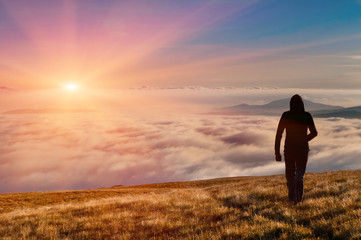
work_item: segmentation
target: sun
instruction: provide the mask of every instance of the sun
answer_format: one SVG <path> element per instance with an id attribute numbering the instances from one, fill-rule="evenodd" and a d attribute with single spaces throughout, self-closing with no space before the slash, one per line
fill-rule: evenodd
<path id="1" fill-rule="evenodd" d="M 64 89 L 67 91 L 72 92 L 78 91 L 79 89 L 79 85 L 76 83 L 68 83 L 64 85 Z"/>

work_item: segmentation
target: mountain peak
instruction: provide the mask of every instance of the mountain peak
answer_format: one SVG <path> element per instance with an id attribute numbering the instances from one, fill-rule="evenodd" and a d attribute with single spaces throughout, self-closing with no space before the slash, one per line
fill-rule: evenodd
<path id="1" fill-rule="evenodd" d="M 303 102 L 304 102 L 305 110 L 311 112 L 317 111 L 334 110 L 339 110 L 344 108 L 340 106 L 328 105 L 324 104 L 315 102 L 313 102 L 309 100 L 304 99 Z M 289 108 L 290 99 L 288 98 L 284 98 L 286 99 L 282 99 L 276 100 L 264 105 L 260 105 L 263 106 L 265 108 L 284 108 L 283 112 L 284 111 L 287 111 Z"/>
<path id="2" fill-rule="evenodd" d="M 240 104 L 223 109 L 229 113 L 239 114 L 262 115 L 280 115 L 284 112 L 289 110 L 289 105 L 290 99 L 288 98 L 281 99 L 275 100 L 263 105 L 256 105 Z M 327 112 L 327 113 L 335 111 L 343 111 L 345 108 L 338 106 L 322 104 L 322 103 L 313 102 L 309 100 L 304 100 L 305 110 L 312 113 L 323 113 Z"/>

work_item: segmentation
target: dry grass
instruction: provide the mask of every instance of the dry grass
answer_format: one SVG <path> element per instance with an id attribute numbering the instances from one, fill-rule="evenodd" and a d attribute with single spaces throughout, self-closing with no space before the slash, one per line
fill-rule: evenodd
<path id="1" fill-rule="evenodd" d="M 0 239 L 7 239 L 361 239 L 361 170 L 320 173 L 310 173 L 306 175 L 305 196 L 304 202 L 295 206 L 287 202 L 284 176 L 226 178 L 191 182 L 156 184 L 128 187 L 122 187 L 82 191 L 41 192 L 35 193 L 0 194 Z"/>

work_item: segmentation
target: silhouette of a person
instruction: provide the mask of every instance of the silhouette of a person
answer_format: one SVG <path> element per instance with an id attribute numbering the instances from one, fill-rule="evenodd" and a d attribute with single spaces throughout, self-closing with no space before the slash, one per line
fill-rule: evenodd
<path id="1" fill-rule="evenodd" d="M 303 195 L 304 175 L 308 158 L 309 146 L 308 142 L 317 136 L 317 131 L 312 117 L 310 113 L 305 111 L 303 100 L 300 95 L 294 95 L 290 101 L 290 110 L 283 113 L 278 126 L 275 141 L 275 155 L 276 161 L 281 161 L 280 146 L 283 131 L 286 130 L 286 136 L 284 150 L 284 154 L 286 170 L 285 169 L 288 191 L 288 198 L 296 204 L 302 200 Z"/>

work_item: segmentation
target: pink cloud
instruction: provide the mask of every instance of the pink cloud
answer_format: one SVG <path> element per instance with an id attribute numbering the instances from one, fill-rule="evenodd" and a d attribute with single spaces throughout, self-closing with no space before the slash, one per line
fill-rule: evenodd
<path id="1" fill-rule="evenodd" d="M 173 112 L 169 110 L 150 113 L 129 114 L 125 111 L 111 114 L 107 112 L 90 114 L 75 113 L 59 114 L 0 114 L 0 125 L 1 142 L 0 147 L 0 192 L 9 192 L 72 189 L 84 189 L 120 185 L 128 185 L 161 182 L 190 180 L 232 176 L 278 174 L 284 172 L 284 163 L 275 163 L 273 146 L 278 117 L 250 116 L 236 115 L 232 116 L 195 114 L 191 112 Z M 320 135 L 310 143 L 311 149 L 307 171 L 323 171 L 343 169 L 356 169 L 361 167 L 359 159 L 359 142 L 361 134 L 361 125 L 359 120 L 333 119 L 314 119 Z"/>

